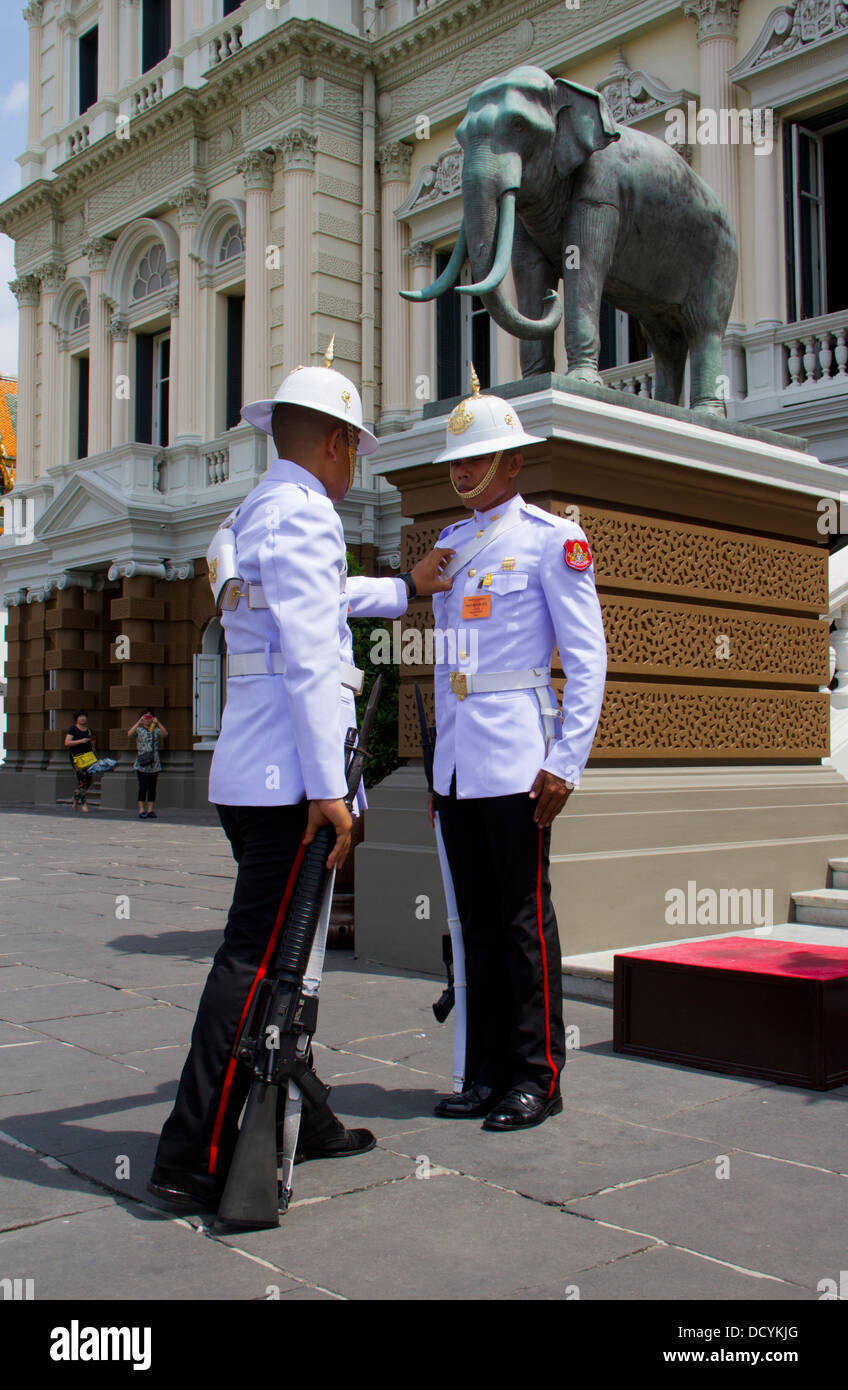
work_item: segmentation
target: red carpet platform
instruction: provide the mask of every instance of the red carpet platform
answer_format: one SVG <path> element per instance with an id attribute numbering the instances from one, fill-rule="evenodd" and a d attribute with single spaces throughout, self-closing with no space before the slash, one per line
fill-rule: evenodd
<path id="1" fill-rule="evenodd" d="M 619 954 L 614 959 L 614 1047 L 617 1051 L 820 1090 L 830 1089 L 848 1082 L 848 949 L 742 937 L 726 937 Z"/>

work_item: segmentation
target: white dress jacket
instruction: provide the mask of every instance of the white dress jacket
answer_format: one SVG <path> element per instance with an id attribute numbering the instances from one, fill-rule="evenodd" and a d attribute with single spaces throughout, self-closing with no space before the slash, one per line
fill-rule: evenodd
<path id="1" fill-rule="evenodd" d="M 347 578 L 343 524 L 318 478 L 290 460 L 278 459 L 240 506 L 233 524 L 241 579 L 263 586 L 267 608 L 251 608 L 243 597 L 235 610 L 222 613 L 228 654 L 264 652 L 269 665 L 267 674 L 230 677 L 220 733 L 210 769 L 209 798 L 215 804 L 246 806 L 293 805 L 303 799 L 339 798 L 345 795 L 344 735 L 356 723 L 353 692 L 341 685 L 340 662 L 352 663 L 352 637 L 347 623 L 349 608 L 355 616 L 399 617 L 407 609 L 408 595 L 402 579 Z M 273 674 L 270 659 L 273 652 L 282 652 L 285 672 Z"/>
<path id="2" fill-rule="evenodd" d="M 607 661 L 604 631 L 588 543 L 582 529 L 573 521 L 551 515 L 516 495 L 503 505 L 474 515 L 442 531 L 437 544 L 460 551 L 483 531 L 484 548 L 456 573 L 451 593 L 434 595 L 437 740 L 434 763 L 435 791 L 447 795 L 455 768 L 458 798 L 490 797 L 528 792 L 541 768 L 578 785 L 590 753 L 602 705 Z M 556 737 L 547 751 L 539 699 L 534 689 L 470 693 L 461 701 L 450 687 L 450 672 L 503 673 L 550 667 L 556 644 L 566 678 L 562 721 L 556 720 Z M 485 531 L 514 514 L 518 523 L 486 544 Z M 556 694 L 550 686 L 541 692 L 548 707 L 556 707 Z"/>

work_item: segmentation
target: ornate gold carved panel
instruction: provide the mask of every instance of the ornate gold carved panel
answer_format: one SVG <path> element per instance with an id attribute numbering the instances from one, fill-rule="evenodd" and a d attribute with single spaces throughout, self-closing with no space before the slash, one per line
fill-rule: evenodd
<path id="1" fill-rule="evenodd" d="M 829 752 L 830 701 L 828 694 L 717 688 L 708 690 L 678 685 L 637 685 L 609 681 L 593 751 L 593 758 L 674 758 L 695 759 L 823 757 Z"/>

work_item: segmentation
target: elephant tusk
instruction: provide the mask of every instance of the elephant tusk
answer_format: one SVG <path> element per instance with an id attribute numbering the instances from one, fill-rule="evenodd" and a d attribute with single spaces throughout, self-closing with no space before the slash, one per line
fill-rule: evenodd
<path id="1" fill-rule="evenodd" d="M 488 275 L 482 280 L 475 284 L 457 286 L 457 292 L 468 295 L 483 295 L 496 289 L 502 282 L 509 267 L 512 251 L 515 223 L 515 189 L 509 189 L 503 195 L 501 201 L 498 222 L 497 238 L 494 262 Z"/>
<path id="2" fill-rule="evenodd" d="M 454 286 L 467 255 L 467 241 L 464 222 L 461 225 L 455 246 L 447 267 L 433 283 L 421 290 L 400 290 L 400 295 L 406 299 L 415 302 L 429 301 L 438 297 Z"/>

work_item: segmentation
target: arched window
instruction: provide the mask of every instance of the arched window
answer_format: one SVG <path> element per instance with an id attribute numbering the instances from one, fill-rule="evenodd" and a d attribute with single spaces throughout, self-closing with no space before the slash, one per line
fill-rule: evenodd
<path id="1" fill-rule="evenodd" d="M 170 283 L 170 278 L 166 263 L 165 250 L 161 243 L 154 243 L 141 258 L 132 290 L 132 299 L 137 301 L 155 294 Z"/>
<path id="2" fill-rule="evenodd" d="M 90 323 L 90 314 L 88 300 L 85 298 L 81 298 L 78 303 L 72 316 L 71 325 L 71 331 L 74 332 L 88 327 Z"/>
<path id="3" fill-rule="evenodd" d="M 220 247 L 218 259 L 220 264 L 237 258 L 244 253 L 244 245 L 240 227 L 237 223 L 233 223 L 225 230 Z"/>

